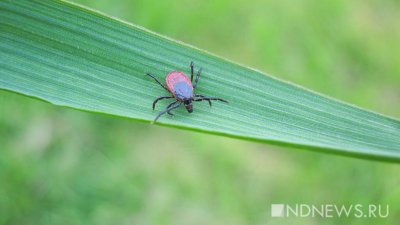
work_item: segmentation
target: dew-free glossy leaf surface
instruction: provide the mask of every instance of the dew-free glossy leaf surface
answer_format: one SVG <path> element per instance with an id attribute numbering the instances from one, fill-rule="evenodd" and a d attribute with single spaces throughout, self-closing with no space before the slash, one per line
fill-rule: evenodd
<path id="1" fill-rule="evenodd" d="M 173 70 L 179 70 L 189 74 L 189 62 L 194 61 L 197 69 L 202 66 L 203 72 L 196 93 L 227 99 L 231 104 L 215 102 L 211 109 L 206 102 L 196 102 L 194 112 L 190 115 L 182 108 L 175 111 L 175 117 L 164 116 L 159 120 L 159 124 L 282 145 L 288 145 L 362 157 L 400 161 L 400 124 L 398 120 L 367 111 L 326 97 L 271 77 L 262 73 L 225 60 L 198 49 L 161 36 L 134 25 L 123 22 L 85 8 L 67 2 L 47 0 L 22 0 L 16 1 L 0 0 L 0 88 L 38 98 L 54 104 L 86 111 L 102 113 L 150 122 L 170 101 L 160 102 L 155 112 L 151 110 L 152 101 L 157 97 L 169 94 L 144 74 L 149 71 L 163 81 L 166 74 Z"/>

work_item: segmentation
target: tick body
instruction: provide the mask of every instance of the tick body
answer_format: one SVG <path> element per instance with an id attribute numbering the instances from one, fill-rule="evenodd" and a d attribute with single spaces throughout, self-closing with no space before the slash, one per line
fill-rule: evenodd
<path id="1" fill-rule="evenodd" d="M 171 112 L 172 110 L 177 108 L 183 104 L 188 112 L 191 113 L 193 112 L 193 101 L 208 101 L 211 108 L 211 101 L 217 100 L 222 102 L 229 103 L 227 101 L 220 98 L 208 97 L 198 94 L 194 93 L 198 83 L 201 73 L 201 67 L 198 71 L 194 82 L 193 83 L 194 69 L 194 64 L 192 61 L 190 65 L 191 75 L 191 80 L 182 72 L 178 71 L 173 71 L 167 74 L 165 79 L 166 87 L 154 76 L 148 73 L 146 74 L 154 79 L 157 83 L 171 94 L 171 96 L 163 96 L 156 99 L 153 103 L 153 111 L 156 104 L 159 100 L 166 99 L 170 99 L 174 98 L 176 100 L 169 104 L 165 110 L 161 111 L 155 119 L 154 122 L 156 122 L 160 116 L 166 113 L 173 115 Z"/>
<path id="2" fill-rule="evenodd" d="M 193 91 L 194 89 L 191 80 L 183 73 L 178 71 L 174 71 L 167 74 L 165 81 L 166 80 L 167 89 L 172 95 L 175 99 L 181 102 L 183 102 L 186 100 L 192 99 L 194 97 L 193 95 Z M 185 104 L 185 106 L 189 113 L 193 112 L 193 109 L 192 104 Z"/>

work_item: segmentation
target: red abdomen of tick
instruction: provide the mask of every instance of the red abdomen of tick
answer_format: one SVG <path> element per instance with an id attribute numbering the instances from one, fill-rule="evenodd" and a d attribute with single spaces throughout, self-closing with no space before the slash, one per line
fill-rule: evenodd
<path id="1" fill-rule="evenodd" d="M 179 100 L 190 98 L 193 96 L 193 86 L 191 80 L 183 73 L 179 71 L 173 71 L 169 73 L 168 73 L 166 77 L 166 84 L 168 89 L 174 97 L 178 99 Z"/>

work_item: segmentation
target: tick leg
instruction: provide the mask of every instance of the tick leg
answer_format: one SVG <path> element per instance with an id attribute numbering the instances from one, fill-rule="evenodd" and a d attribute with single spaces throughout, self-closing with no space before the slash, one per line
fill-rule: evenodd
<path id="1" fill-rule="evenodd" d="M 168 109 L 169 108 L 174 104 L 176 103 L 176 101 L 171 103 L 166 107 Z M 175 115 L 169 111 L 167 111 L 168 114 L 172 116 Z"/>
<path id="2" fill-rule="evenodd" d="M 193 83 L 194 69 L 194 63 L 192 60 L 190 64 L 191 72 L 191 80 Z"/>
<path id="3" fill-rule="evenodd" d="M 201 73 L 202 69 L 203 68 L 200 68 L 197 73 L 195 81 L 193 85 L 193 89 L 195 89 L 197 85 L 200 78 Z"/>
<path id="4" fill-rule="evenodd" d="M 156 103 L 160 100 L 164 99 L 175 98 L 171 96 L 162 96 L 164 97 L 160 97 L 155 100 L 152 105 L 153 111 L 155 109 Z"/>
<path id="5" fill-rule="evenodd" d="M 147 75 L 151 77 L 161 86 L 166 90 L 169 91 L 157 78 L 149 73 L 146 73 Z"/>
<path id="6" fill-rule="evenodd" d="M 177 101 L 175 102 L 172 103 L 172 105 L 171 103 L 169 107 L 158 114 L 158 115 L 153 122 L 154 124 L 159 118 L 159 117 L 166 113 L 170 113 L 170 111 L 174 109 L 179 107 L 181 104 L 181 102 Z"/>
<path id="7" fill-rule="evenodd" d="M 168 114 L 173 115 L 175 115 L 170 112 L 171 111 L 174 109 L 178 108 L 181 104 L 181 102 L 177 103 L 179 104 L 174 105 L 170 104 L 173 106 L 169 107 L 169 108 L 167 112 Z"/>
<path id="8" fill-rule="evenodd" d="M 214 100 L 223 101 L 221 102 L 229 103 L 229 102 L 225 100 L 220 98 L 208 97 L 199 97 L 201 98 L 194 99 L 194 101 L 209 100 L 213 101 Z"/>
<path id="9" fill-rule="evenodd" d="M 208 101 L 208 102 L 211 108 L 212 106 L 211 100 L 201 99 L 196 99 L 193 101 L 201 101 L 205 100 Z M 198 94 L 196 94 L 195 97 L 205 97 L 205 96 Z"/>

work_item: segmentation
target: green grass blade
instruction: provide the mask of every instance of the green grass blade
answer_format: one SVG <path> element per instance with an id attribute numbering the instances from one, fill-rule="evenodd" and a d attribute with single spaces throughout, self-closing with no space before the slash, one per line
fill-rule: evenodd
<path id="1" fill-rule="evenodd" d="M 44 0 L 26 0 L 12 1 L 0 0 L 0 64 L 0 88 L 38 98 L 54 104 L 82 110 L 120 116 L 148 122 L 153 120 L 159 111 L 168 104 L 168 100 L 160 102 L 155 112 L 151 110 L 152 101 L 157 97 L 167 95 L 166 91 L 161 88 L 144 73 L 151 72 L 163 80 L 166 73 L 173 70 L 180 70 L 189 74 L 189 62 L 193 60 L 198 68 L 202 66 L 203 72 L 197 92 L 209 96 L 221 97 L 228 100 L 230 104 L 215 102 L 211 110 L 206 102 L 196 102 L 194 113 L 189 114 L 182 108 L 176 110 L 175 117 L 165 116 L 159 119 L 159 124 L 282 145 L 288 145 L 362 157 L 395 161 L 400 161 L 400 124 L 398 120 L 367 111 L 317 94 L 300 87 L 281 81 L 255 70 L 233 63 L 187 45 L 161 36 L 134 25 L 128 24 L 79 6 L 67 2 Z"/>

